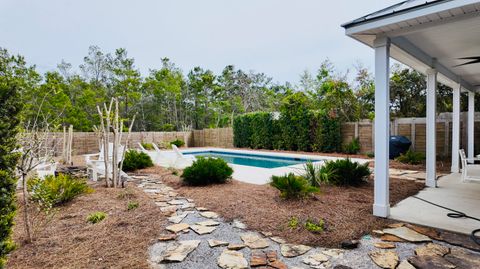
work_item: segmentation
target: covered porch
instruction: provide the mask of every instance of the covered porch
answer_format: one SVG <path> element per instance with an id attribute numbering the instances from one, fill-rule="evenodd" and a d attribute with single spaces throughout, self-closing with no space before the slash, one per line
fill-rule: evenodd
<path id="1" fill-rule="evenodd" d="M 474 143 L 475 95 L 480 86 L 480 1 L 462 0 L 451 1 L 447 0 L 428 1 L 408 0 L 352 21 L 343 25 L 347 35 L 373 48 L 375 56 L 375 195 L 373 207 L 373 214 L 380 217 L 390 217 L 401 220 L 469 234 L 474 227 L 478 228 L 480 223 L 472 220 L 447 218 L 446 211 L 426 202 L 412 197 L 403 201 L 391 210 L 389 199 L 389 148 L 390 126 L 390 58 L 394 59 L 426 75 L 426 111 L 426 178 L 425 183 L 428 188 L 418 194 L 419 198 L 464 212 L 469 215 L 480 217 L 480 184 L 460 181 L 460 127 L 461 93 L 468 93 L 467 147 L 464 149 L 469 159 L 475 158 Z M 439 82 L 453 88 L 453 112 L 451 140 L 451 175 L 438 179 L 436 170 L 437 152 L 436 126 L 437 110 L 437 86 Z"/>

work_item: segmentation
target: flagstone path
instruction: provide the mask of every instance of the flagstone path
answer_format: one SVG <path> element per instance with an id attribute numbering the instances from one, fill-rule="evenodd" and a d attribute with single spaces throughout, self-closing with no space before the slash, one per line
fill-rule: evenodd
<path id="1" fill-rule="evenodd" d="M 195 201 L 178 195 L 172 188 L 164 184 L 159 176 L 152 175 L 132 176 L 132 181 L 153 199 L 162 212 L 170 215 L 168 219 L 169 223 L 148 251 L 150 265 L 155 269 L 208 268 L 241 269 L 246 268 L 278 269 L 289 268 L 293 269 L 324 268 L 346 269 L 351 268 L 400 268 L 480 268 L 480 253 L 433 240 L 427 235 L 433 232 L 426 230 L 413 230 L 402 224 L 392 225 L 385 230 L 372 232 L 375 236 L 365 235 L 358 243 L 358 247 L 352 250 L 330 249 L 289 244 L 283 238 L 273 237 L 269 232 L 261 233 L 251 231 L 240 221 L 226 222 L 217 214 L 195 205 Z"/>

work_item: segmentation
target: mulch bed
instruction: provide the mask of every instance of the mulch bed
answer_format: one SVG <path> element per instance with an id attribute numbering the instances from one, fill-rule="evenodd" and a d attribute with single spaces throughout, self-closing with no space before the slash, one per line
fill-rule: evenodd
<path id="1" fill-rule="evenodd" d="M 78 197 L 68 204 L 61 207 L 55 217 L 46 228 L 38 233 L 34 242 L 26 245 L 23 240 L 25 238 L 22 217 L 22 211 L 20 207 L 16 219 L 16 225 L 14 229 L 14 239 L 18 247 L 9 257 L 7 268 L 144 268 L 148 268 L 147 257 L 147 249 L 161 232 L 166 223 L 166 218 L 160 210 L 144 192 L 133 186 L 122 189 L 108 189 L 99 184 L 94 186 L 95 192 Z M 102 210 L 108 214 L 105 220 L 96 224 L 90 224 L 85 221 L 88 214 Z M 127 210 L 128 200 L 139 202 L 139 208 L 132 210 Z M 124 194 L 129 194 L 126 198 Z"/>
<path id="2" fill-rule="evenodd" d="M 359 188 L 349 187 L 321 186 L 321 192 L 312 199 L 296 200 L 284 200 L 280 198 L 277 190 L 267 185 L 255 185 L 233 180 L 226 184 L 201 187 L 189 187 L 182 184 L 179 177 L 165 172 L 164 168 L 156 167 L 143 170 L 142 173 L 163 175 L 163 181 L 177 190 L 183 196 L 194 199 L 197 206 L 205 207 L 218 213 L 228 221 L 238 219 L 245 223 L 249 228 L 257 231 L 270 232 L 285 239 L 291 243 L 298 243 L 326 247 L 338 247 L 342 241 L 349 239 L 355 239 L 375 229 L 382 228 L 391 221 L 372 216 L 373 192 L 373 181 Z M 413 181 L 397 179 L 390 179 L 390 198 L 392 205 L 416 193 L 424 188 L 424 184 Z M 297 217 L 302 224 L 308 219 L 318 220 L 323 219 L 326 224 L 326 230 L 317 234 L 311 233 L 301 226 L 295 230 L 288 227 L 288 222 L 293 217 Z"/>

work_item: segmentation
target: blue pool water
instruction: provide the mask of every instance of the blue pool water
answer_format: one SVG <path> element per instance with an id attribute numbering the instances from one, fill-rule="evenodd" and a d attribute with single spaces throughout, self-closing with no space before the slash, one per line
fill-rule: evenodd
<path id="1" fill-rule="evenodd" d="M 224 160 L 228 163 L 249 166 L 265 168 L 275 168 L 293 165 L 306 163 L 310 159 L 297 158 L 274 156 L 258 155 L 254 154 L 234 153 L 229 152 L 213 151 L 203 151 L 201 152 L 185 152 L 182 154 L 190 155 L 199 156 L 220 158 Z M 314 161 L 319 161 L 317 160 L 311 160 Z"/>

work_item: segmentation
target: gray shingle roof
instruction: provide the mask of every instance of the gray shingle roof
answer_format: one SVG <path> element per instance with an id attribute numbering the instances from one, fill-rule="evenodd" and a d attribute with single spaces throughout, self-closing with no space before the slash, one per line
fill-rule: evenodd
<path id="1" fill-rule="evenodd" d="M 347 28 L 355 25 L 361 23 L 380 18 L 384 17 L 398 13 L 407 11 L 427 6 L 441 2 L 451 1 L 453 0 L 407 0 L 402 2 L 372 13 L 362 17 L 346 23 L 341 26 Z"/>

